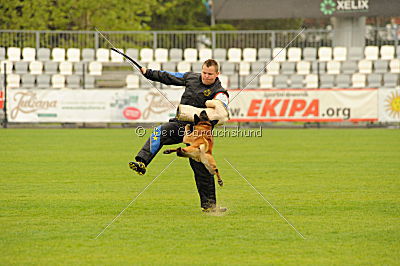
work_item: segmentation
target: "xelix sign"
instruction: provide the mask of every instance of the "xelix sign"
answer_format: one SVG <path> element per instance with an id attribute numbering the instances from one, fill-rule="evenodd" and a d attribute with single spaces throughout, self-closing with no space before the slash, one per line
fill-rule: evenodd
<path id="1" fill-rule="evenodd" d="M 320 9 L 323 14 L 326 15 L 334 15 L 335 13 L 352 12 L 368 12 L 369 10 L 369 0 L 335 0 L 337 1 L 331 0 L 323 0 L 320 5 Z"/>

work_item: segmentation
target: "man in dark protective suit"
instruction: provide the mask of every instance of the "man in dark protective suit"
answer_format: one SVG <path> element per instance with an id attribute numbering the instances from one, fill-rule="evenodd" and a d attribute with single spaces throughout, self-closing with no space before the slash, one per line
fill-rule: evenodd
<path id="1" fill-rule="evenodd" d="M 218 80 L 219 70 L 218 63 L 212 59 L 204 61 L 202 68 L 202 73 L 196 73 L 190 72 L 182 73 L 153 70 L 142 67 L 141 71 L 146 78 L 150 80 L 160 82 L 167 85 L 185 86 L 185 90 L 181 98 L 180 104 L 187 105 L 199 108 L 206 108 L 206 101 L 215 99 L 219 100 L 227 107 L 229 99 L 227 91 L 223 88 L 219 79 Z M 128 163 L 131 169 L 141 175 L 145 174 L 146 168 L 162 147 L 164 145 L 169 145 L 182 143 L 184 134 L 184 129 L 186 124 L 194 125 L 192 122 L 180 121 L 176 118 L 174 118 L 156 128 L 155 128 L 151 136 L 144 145 L 135 158 L 135 161 Z M 226 208 L 216 207 L 216 198 L 214 176 L 210 174 L 203 163 L 189 159 L 192 170 L 193 170 L 198 191 L 200 198 L 202 210 L 205 212 L 218 211 L 226 211 Z"/>

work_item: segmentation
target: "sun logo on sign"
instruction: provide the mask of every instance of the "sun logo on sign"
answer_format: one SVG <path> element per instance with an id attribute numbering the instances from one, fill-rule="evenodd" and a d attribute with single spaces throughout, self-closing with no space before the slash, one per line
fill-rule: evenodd
<path id="1" fill-rule="evenodd" d="M 386 110 L 392 118 L 400 118 L 400 96 L 399 92 L 391 92 L 393 93 L 389 96 L 387 98 L 385 101 L 386 105 L 385 103 Z"/>

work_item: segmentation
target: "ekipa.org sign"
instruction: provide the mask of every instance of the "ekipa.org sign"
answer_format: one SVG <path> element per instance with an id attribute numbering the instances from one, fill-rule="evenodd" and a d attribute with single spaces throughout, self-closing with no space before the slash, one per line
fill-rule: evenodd
<path id="1" fill-rule="evenodd" d="M 365 12 L 369 10 L 369 0 L 323 0 L 320 5 L 320 11 L 325 15 L 333 15 L 334 13 L 353 12 Z"/>

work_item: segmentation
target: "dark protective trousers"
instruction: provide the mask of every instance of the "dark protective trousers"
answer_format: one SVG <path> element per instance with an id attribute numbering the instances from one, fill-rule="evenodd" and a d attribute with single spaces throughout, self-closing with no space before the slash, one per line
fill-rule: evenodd
<path id="1" fill-rule="evenodd" d="M 140 161 L 148 165 L 164 145 L 170 145 L 182 143 L 184 134 L 184 128 L 186 124 L 178 121 L 170 120 L 170 122 L 163 124 L 155 129 L 150 137 L 139 152 L 135 158 L 136 161 Z M 215 184 L 214 177 L 206 168 L 203 163 L 190 159 L 189 159 L 191 167 L 194 173 L 195 180 L 201 203 L 201 208 L 207 208 L 214 207 L 216 203 Z"/>

